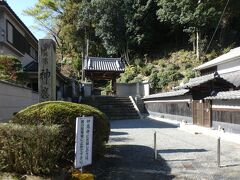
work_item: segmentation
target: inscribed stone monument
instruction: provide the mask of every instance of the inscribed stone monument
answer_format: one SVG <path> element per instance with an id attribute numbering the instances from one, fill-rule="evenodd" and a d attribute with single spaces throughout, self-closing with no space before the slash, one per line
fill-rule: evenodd
<path id="1" fill-rule="evenodd" d="M 54 100 L 56 100 L 56 46 L 54 41 L 50 39 L 41 39 L 40 38 L 39 43 L 38 70 L 38 76 L 39 96 L 39 102 Z"/>

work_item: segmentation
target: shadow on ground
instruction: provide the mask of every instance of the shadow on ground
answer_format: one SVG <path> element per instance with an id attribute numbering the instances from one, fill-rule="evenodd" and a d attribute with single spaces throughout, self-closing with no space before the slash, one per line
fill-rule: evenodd
<path id="1" fill-rule="evenodd" d="M 121 129 L 138 128 L 176 128 L 179 126 L 171 124 L 159 121 L 148 119 L 144 119 L 142 120 L 138 119 L 136 120 L 129 120 L 113 121 L 111 123 L 111 129 Z M 122 123 L 122 121 L 124 121 L 127 123 Z"/>
<path id="2" fill-rule="evenodd" d="M 170 175 L 171 171 L 170 167 L 166 163 L 164 159 L 158 158 L 158 160 L 153 160 L 153 149 L 145 146 L 133 145 L 118 145 L 114 146 L 108 146 L 106 155 L 102 159 L 97 162 L 95 162 L 93 166 L 94 172 L 93 172 L 96 176 L 96 180 L 152 180 L 156 180 L 173 179 L 175 176 Z"/>
<path id="3" fill-rule="evenodd" d="M 201 152 L 205 152 L 208 150 L 204 149 L 166 149 L 162 150 L 159 150 L 158 153 L 188 153 Z"/>
<path id="4" fill-rule="evenodd" d="M 125 135 L 129 135 L 128 134 L 127 132 L 123 132 L 111 131 L 110 135 L 113 136 Z"/>

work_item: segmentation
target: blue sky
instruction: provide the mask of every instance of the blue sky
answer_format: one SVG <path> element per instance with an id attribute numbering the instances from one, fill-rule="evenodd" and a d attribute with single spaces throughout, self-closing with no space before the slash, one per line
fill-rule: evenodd
<path id="1" fill-rule="evenodd" d="M 30 7 L 34 6 L 34 4 L 38 1 L 36 0 L 28 0 L 24 1 L 20 0 L 7 0 L 7 2 L 9 5 L 18 16 L 30 30 L 35 36 L 38 39 L 43 38 L 45 37 L 45 33 L 41 31 L 35 29 L 30 26 L 33 26 L 35 24 L 34 19 L 32 17 L 24 15 L 22 11 Z"/>

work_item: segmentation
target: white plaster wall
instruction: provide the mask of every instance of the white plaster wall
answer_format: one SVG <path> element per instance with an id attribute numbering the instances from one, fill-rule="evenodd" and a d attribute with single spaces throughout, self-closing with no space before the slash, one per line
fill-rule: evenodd
<path id="1" fill-rule="evenodd" d="M 144 94 L 143 93 L 143 97 L 146 96 L 150 95 L 150 83 L 148 82 L 143 82 L 143 86 L 142 86 Z"/>
<path id="2" fill-rule="evenodd" d="M 126 96 L 131 96 L 136 97 L 134 96 L 141 95 L 139 96 L 143 97 L 147 95 L 149 95 L 149 83 L 145 82 L 141 83 L 140 82 L 138 87 L 137 83 L 117 83 L 116 86 L 116 90 L 117 96 L 128 97 Z M 139 88 L 139 90 L 136 89 Z"/>
<path id="3" fill-rule="evenodd" d="M 217 68 L 218 73 L 221 74 L 231 72 L 238 70 L 240 70 L 240 57 L 238 58 L 237 58 L 234 60 L 221 64 L 218 65 Z"/>
<path id="4" fill-rule="evenodd" d="M 13 113 L 17 112 L 21 110 L 30 105 L 38 103 L 38 94 L 31 91 L 33 90 L 26 88 L 18 86 L 8 83 L 0 81 L 0 122 L 3 121 L 8 120 L 12 117 Z"/>
<path id="5" fill-rule="evenodd" d="M 224 106 L 222 107 L 227 106 L 230 108 L 232 108 L 237 107 L 235 108 L 239 107 L 240 109 L 240 100 L 238 99 L 234 99 L 236 100 L 233 99 L 231 100 L 212 100 L 212 105 L 217 106 Z"/>
<path id="6" fill-rule="evenodd" d="M 84 95 L 85 97 L 90 96 L 91 96 L 92 92 L 92 83 L 83 83 L 84 87 Z"/>
<path id="7" fill-rule="evenodd" d="M 14 56 L 20 60 L 21 62 L 21 56 L 19 56 L 13 51 L 9 49 L 6 45 L 2 45 L 0 50 L 0 54 L 3 55 L 9 55 Z"/>
<path id="8" fill-rule="evenodd" d="M 216 109 L 236 109 L 240 110 L 240 100 L 235 99 L 237 100 L 231 99 L 233 100 L 212 100 L 212 108 L 214 109 L 218 108 Z"/>
<path id="9" fill-rule="evenodd" d="M 128 83 L 130 84 L 124 83 L 116 83 L 116 92 L 117 96 L 125 97 L 132 96 L 136 96 L 136 83 Z"/>

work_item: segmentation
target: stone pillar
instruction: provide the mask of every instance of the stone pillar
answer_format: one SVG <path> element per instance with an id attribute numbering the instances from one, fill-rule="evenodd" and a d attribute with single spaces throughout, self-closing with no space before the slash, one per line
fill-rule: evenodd
<path id="1" fill-rule="evenodd" d="M 54 100 L 56 100 L 56 46 L 54 41 L 50 39 L 40 39 L 39 41 L 38 54 L 39 52 L 38 59 L 38 78 L 39 102 Z"/>

